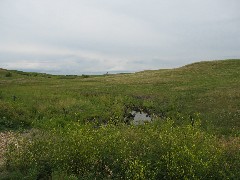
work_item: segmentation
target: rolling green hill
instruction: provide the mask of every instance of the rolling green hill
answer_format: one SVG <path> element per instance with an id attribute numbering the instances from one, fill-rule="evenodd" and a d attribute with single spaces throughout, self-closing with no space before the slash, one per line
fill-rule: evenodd
<path id="1" fill-rule="evenodd" d="M 145 71 L 131 74 L 99 76 L 70 76 L 53 76 L 44 74 L 30 73 L 26 73 L 19 71 L 14 71 L 0 70 L 1 80 L 0 84 L 1 102 L 3 107 L 6 102 L 10 106 L 17 106 L 21 105 L 20 109 L 28 113 L 23 113 L 25 117 L 31 121 L 40 116 L 47 118 L 52 117 L 58 117 L 64 115 L 63 108 L 67 110 L 70 119 L 83 121 L 87 119 L 96 117 L 108 120 L 114 117 L 120 122 L 123 118 L 127 106 L 134 106 L 147 109 L 158 116 L 163 114 L 167 117 L 174 117 L 178 114 L 186 116 L 196 113 L 200 113 L 201 118 L 207 128 L 211 128 L 227 133 L 232 131 L 239 132 L 240 124 L 240 73 L 240 60 L 226 60 L 224 61 L 215 61 L 195 63 L 176 69 L 171 69 L 151 71 Z M 75 118 L 75 114 L 81 112 L 81 116 Z M 11 73 L 11 77 L 6 77 L 7 73 Z M 16 96 L 16 101 L 13 103 L 13 96 Z"/>
<path id="2" fill-rule="evenodd" d="M 89 178 L 98 177 L 99 179 L 106 178 L 154 179 L 161 178 L 165 179 L 172 178 L 204 178 L 204 174 L 207 173 L 206 178 L 224 178 L 228 177 L 233 178 L 237 177 L 237 170 L 240 166 L 238 162 L 239 158 L 240 136 L 240 60 L 222 60 L 193 63 L 179 68 L 136 72 L 138 73 L 95 76 L 63 76 L 15 71 L 0 69 L 0 130 L 4 132 L 12 130 L 19 132 L 31 133 L 34 129 L 33 145 L 26 142 L 22 147 L 20 155 L 17 149 L 13 148 L 8 156 L 9 167 L 7 171 L 26 176 L 26 172 L 34 171 L 32 177 L 42 174 L 48 176 L 48 169 L 53 177 L 55 172 L 57 180 L 60 175 L 68 178 L 72 174 L 80 179 L 84 177 Z M 133 110 L 146 113 L 151 116 L 153 123 L 138 126 L 132 125 L 126 119 Z M 30 155 L 35 158 L 36 153 L 41 158 L 29 159 Z M 138 149 L 143 148 L 143 152 L 135 153 Z M 70 162 L 74 156 L 77 162 Z M 222 168 L 221 161 L 227 162 Z M 195 149 L 192 145 L 196 145 L 200 149 Z M 62 147 L 63 151 L 54 150 Z M 188 149 L 177 149 L 184 146 Z M 38 151 L 47 155 L 39 155 Z M 170 148 L 173 156 L 168 153 Z M 92 149 L 95 143 L 97 148 Z M 161 146 L 163 151 L 157 149 Z M 73 154 L 74 149 L 79 149 Z M 124 150 L 118 152 L 118 148 Z M 60 154 L 65 153 L 64 158 Z M 115 160 L 119 157 L 119 162 Z M 130 160 L 125 162 L 126 158 Z"/>

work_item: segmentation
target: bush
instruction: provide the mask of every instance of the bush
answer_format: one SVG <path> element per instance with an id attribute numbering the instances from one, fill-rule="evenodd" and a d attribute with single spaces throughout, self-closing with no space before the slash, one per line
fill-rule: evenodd
<path id="1" fill-rule="evenodd" d="M 0 99 L 1 101 L 4 97 L 2 91 L 0 91 Z"/>
<path id="2" fill-rule="evenodd" d="M 82 74 L 82 77 L 85 78 L 89 78 L 91 76 Z"/>
<path id="3" fill-rule="evenodd" d="M 17 105 L 14 105 L 10 103 L 0 101 L 0 130 L 9 130 L 9 129 L 13 130 L 25 128 L 30 127 L 31 122 L 29 121 L 28 112 Z"/>
<path id="4" fill-rule="evenodd" d="M 82 126 L 78 125 L 69 125 L 62 129 L 55 129 L 47 132 L 43 132 L 29 140 L 25 139 L 19 140 L 18 146 L 12 145 L 9 149 L 7 159 L 9 169 L 19 169 L 27 174 L 31 171 L 36 173 L 36 176 L 43 176 L 48 177 L 61 172 L 67 176 L 77 177 L 81 179 L 91 179 L 95 178 L 100 179 L 112 178 L 119 179 L 204 179 L 213 178 L 218 179 L 226 178 L 229 172 L 235 175 L 227 165 L 223 150 L 218 144 L 215 137 L 203 132 L 197 127 L 188 126 L 182 127 L 174 127 L 172 121 L 169 120 L 164 123 L 155 123 L 142 126 L 130 126 L 122 125 L 116 126 L 110 125 L 101 127 L 96 129 L 89 125 Z"/>
<path id="5" fill-rule="evenodd" d="M 12 73 L 11 72 L 7 72 L 5 76 L 8 77 L 12 77 Z"/>

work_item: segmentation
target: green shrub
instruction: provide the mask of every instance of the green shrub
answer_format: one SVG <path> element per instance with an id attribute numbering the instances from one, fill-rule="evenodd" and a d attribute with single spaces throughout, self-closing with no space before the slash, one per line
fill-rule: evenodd
<path id="1" fill-rule="evenodd" d="M 12 73 L 11 72 L 7 72 L 5 76 L 8 77 L 12 77 Z"/>
<path id="2" fill-rule="evenodd" d="M 56 129 L 42 133 L 32 138 L 31 141 L 24 139 L 20 140 L 17 147 L 13 145 L 9 150 L 7 158 L 8 166 L 12 169 L 19 169 L 27 174 L 34 168 L 37 175 L 50 176 L 59 172 L 65 172 L 67 176 L 73 175 L 79 179 L 86 178 L 90 179 L 94 178 L 101 179 L 111 178 L 120 179 L 190 179 L 225 178 L 231 170 L 222 165 L 225 160 L 223 150 L 218 144 L 215 137 L 203 132 L 197 127 L 188 126 L 182 127 L 174 127 L 172 121 L 169 120 L 163 124 L 158 122 L 143 126 L 130 126 L 122 125 L 114 126 L 110 125 L 101 127 L 96 129 L 89 125 L 82 126 L 78 125 L 69 125 L 61 129 Z"/>
<path id="3" fill-rule="evenodd" d="M 89 78 L 91 76 L 83 74 L 82 73 L 82 77 L 85 78 Z"/>
<path id="4" fill-rule="evenodd" d="M 28 112 L 24 109 L 18 105 L 14 105 L 10 103 L 0 101 L 0 130 L 6 130 L 12 129 L 12 130 L 16 129 L 20 129 L 30 127 L 31 121 L 30 123 Z"/>
<path id="5" fill-rule="evenodd" d="M 0 91 L 0 99 L 1 101 L 4 97 L 2 91 Z"/>

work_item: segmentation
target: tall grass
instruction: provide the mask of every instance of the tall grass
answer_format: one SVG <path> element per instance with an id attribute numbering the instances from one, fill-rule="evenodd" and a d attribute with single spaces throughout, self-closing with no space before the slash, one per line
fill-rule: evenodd
<path id="1" fill-rule="evenodd" d="M 239 174 L 236 166 L 232 167 L 231 162 L 236 164 L 240 160 L 239 152 L 237 158 L 233 161 L 229 161 L 225 155 L 225 149 L 221 147 L 216 137 L 208 134 L 199 129 L 199 125 L 194 126 L 175 126 L 173 120 L 167 120 L 164 122 L 154 122 L 156 123 L 141 126 L 111 125 L 103 126 L 96 129 L 92 125 L 80 126 L 76 124 L 67 126 L 64 128 L 57 128 L 47 131 L 35 133 L 36 135 L 21 139 L 10 147 L 7 156 L 7 166 L 9 171 L 20 171 L 22 176 L 31 178 L 68 177 L 74 177 L 80 179 L 173 179 L 207 179 L 211 178 L 216 179 L 233 178 L 237 178 Z"/>
<path id="2" fill-rule="evenodd" d="M 50 177 L 57 179 L 173 179 L 236 179 L 240 177 L 238 169 L 240 169 L 240 126 L 239 122 L 240 116 L 240 95 L 239 91 L 240 78 L 239 74 L 240 70 L 239 60 L 218 61 L 197 63 L 180 68 L 169 70 L 147 71 L 131 74 L 96 76 L 54 76 L 46 74 L 30 73 L 15 71 L 10 71 L 12 77 L 6 77 L 7 70 L 0 69 L 0 131 L 21 130 L 16 142 L 10 146 L 6 155 L 5 167 L 0 167 L 0 177 L 7 179 L 45 179 Z M 155 122 L 141 126 L 133 126 L 124 124 L 124 117 L 135 108 L 151 114 Z M 6 177 L 2 172 L 2 168 L 6 170 Z M 201 125 L 199 119 L 203 120 Z"/>

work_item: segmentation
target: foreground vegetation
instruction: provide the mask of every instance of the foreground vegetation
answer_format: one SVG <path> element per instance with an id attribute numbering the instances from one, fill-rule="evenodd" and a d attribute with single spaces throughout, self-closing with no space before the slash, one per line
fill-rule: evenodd
<path id="1" fill-rule="evenodd" d="M 15 71 L 0 70 L 0 128 L 2 132 L 12 131 L 16 132 L 16 139 L 8 147 L 5 157 L 5 165 L 1 167 L 1 177 L 8 179 L 46 179 L 50 177 L 54 179 L 177 179 L 205 179 L 209 178 L 222 179 L 237 179 L 240 175 L 240 122 L 240 60 L 226 60 L 224 61 L 217 61 L 196 63 L 179 68 L 169 70 L 147 71 L 131 74 L 106 75 L 98 76 L 55 76 L 46 74 L 30 73 Z M 126 118 L 133 109 L 151 114 L 153 122 L 136 126 L 126 122 Z"/>

